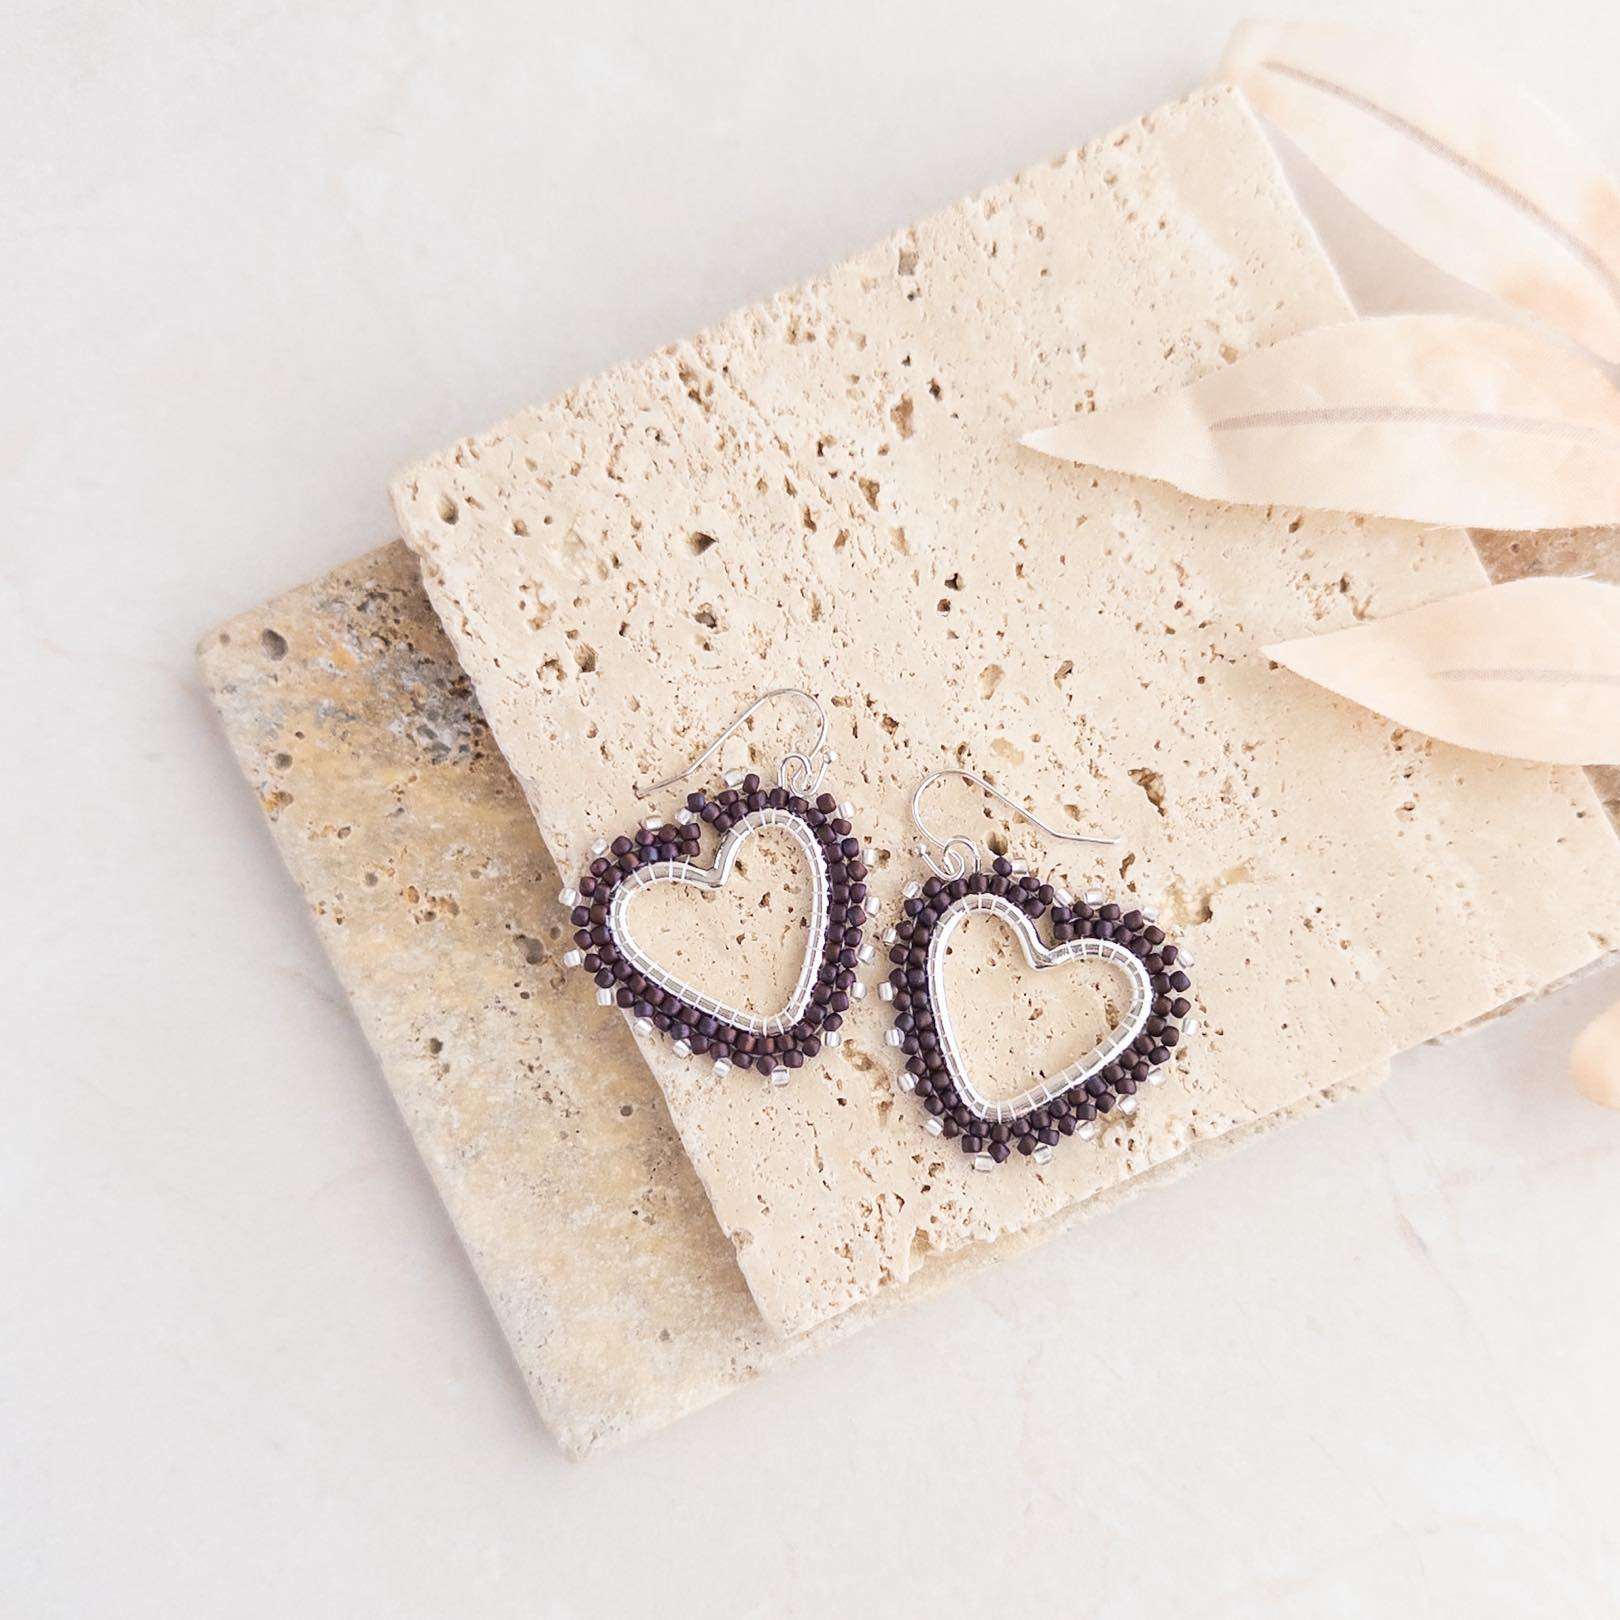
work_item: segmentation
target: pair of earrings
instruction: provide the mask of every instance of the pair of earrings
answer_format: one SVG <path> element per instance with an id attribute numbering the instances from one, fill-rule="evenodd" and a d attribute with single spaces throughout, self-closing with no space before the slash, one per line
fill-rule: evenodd
<path id="1" fill-rule="evenodd" d="M 1135 1112 L 1139 1087 L 1157 1082 L 1184 1038 L 1193 1033 L 1188 954 L 1171 941 L 1151 908 L 1125 908 L 1094 888 L 1077 897 L 1001 855 L 993 858 L 966 835 L 937 835 L 922 816 L 925 795 L 942 778 L 965 778 L 1056 841 L 1112 845 L 1119 840 L 1058 832 L 970 771 L 936 770 L 919 783 L 910 806 L 930 876 L 906 885 L 899 918 L 883 935 L 890 968 L 878 991 L 895 1015 L 887 1040 L 904 1059 L 896 1085 L 919 1102 L 925 1130 L 955 1142 L 985 1172 L 1017 1153 L 1044 1164 L 1064 1137 L 1090 1138 L 1110 1111 Z M 576 934 L 564 961 L 592 975 L 599 1003 L 622 1008 L 640 1033 L 664 1032 L 679 1055 L 707 1058 L 717 1074 L 753 1069 L 777 1085 L 841 1038 L 845 1015 L 867 993 L 858 971 L 877 955 L 863 934 L 878 910 L 850 807 L 821 788 L 834 754 L 827 749 L 828 715 L 813 694 L 778 688 L 753 701 L 683 772 L 635 793 L 646 799 L 698 772 L 763 704 L 777 698 L 800 699 L 815 711 L 819 729 L 809 751 L 784 754 L 770 786 L 755 772 L 732 771 L 717 791 L 694 790 L 671 820 L 652 816 L 631 833 L 595 843 L 586 872 L 560 895 Z M 810 875 L 807 949 L 785 1005 L 766 1017 L 706 994 L 657 962 L 629 928 L 629 903 L 638 892 L 663 883 L 715 891 L 727 883 L 746 840 L 769 827 L 787 834 L 805 855 Z M 1118 971 L 1126 987 L 1125 1008 L 1109 1033 L 1088 1052 L 1053 1075 L 1037 1075 L 1013 1097 L 987 1096 L 965 1060 L 942 973 L 953 935 L 969 917 L 992 915 L 1012 931 L 1030 968 L 1042 973 L 1091 960 Z M 700 858 L 707 828 L 719 839 L 708 865 Z"/>

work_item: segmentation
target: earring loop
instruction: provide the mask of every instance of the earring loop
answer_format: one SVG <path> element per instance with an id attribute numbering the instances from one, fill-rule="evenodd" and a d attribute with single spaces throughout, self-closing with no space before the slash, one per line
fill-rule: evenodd
<path id="1" fill-rule="evenodd" d="M 792 762 L 802 766 L 804 785 L 793 790 L 806 797 L 815 791 L 831 758 L 822 759 L 818 768 L 814 763 L 822 753 L 826 742 L 829 726 L 826 710 L 820 699 L 803 689 L 779 688 L 763 693 L 747 706 L 686 768 L 656 784 L 632 787 L 635 797 L 644 799 L 689 778 L 700 769 L 755 712 L 772 699 L 782 697 L 802 699 L 814 709 L 818 720 L 817 738 L 808 753 L 794 752 L 785 755 L 778 768 L 778 784 L 786 789 L 792 785 L 788 779 L 788 764 Z"/>
<path id="2" fill-rule="evenodd" d="M 1109 1113 L 1135 1114 L 1140 1087 L 1162 1083 L 1170 1063 L 1196 1029 L 1188 973 L 1192 955 L 1170 938 L 1154 907 L 1110 900 L 1103 889 L 1087 889 L 1077 898 L 1053 878 L 1035 874 L 1003 855 L 985 864 L 979 843 L 962 833 L 945 836 L 930 828 L 922 810 L 927 791 L 938 780 L 953 775 L 969 782 L 1052 839 L 1069 843 L 1118 844 L 1119 838 L 1059 831 L 972 771 L 948 768 L 928 774 L 915 789 L 910 812 L 923 840 L 918 849 L 934 876 L 904 886 L 898 918 L 883 936 L 892 969 L 877 994 L 895 1010 L 888 1042 L 903 1054 L 904 1067 L 894 1083 L 922 1105 L 922 1127 L 931 1135 L 955 1141 L 977 1171 L 987 1173 L 1016 1153 L 1044 1166 L 1064 1136 L 1091 1141 Z M 1105 967 L 1118 982 L 1107 1032 L 1060 1069 L 1048 1061 L 1032 1062 L 1025 1083 L 1013 1096 L 987 1091 L 956 1018 L 946 968 L 957 930 L 974 917 L 989 918 L 1011 932 L 1027 967 L 1046 980 L 1077 963 Z"/>
<path id="3" fill-rule="evenodd" d="M 809 748 L 783 752 L 772 786 L 754 769 L 724 772 L 724 785 L 687 792 L 684 806 L 651 816 L 618 837 L 596 839 L 583 872 L 558 895 L 575 933 L 562 962 L 591 976 L 598 1006 L 621 1008 L 637 1035 L 667 1034 L 677 1057 L 709 1058 L 715 1076 L 754 1069 L 774 1085 L 785 1085 L 806 1062 L 841 1043 L 844 1015 L 866 994 L 857 969 L 875 957 L 863 934 L 879 903 L 869 888 L 865 851 L 852 823 L 853 807 L 819 788 L 835 752 L 827 746 L 829 715 L 819 698 L 798 688 L 768 690 L 742 710 L 690 765 L 661 783 L 632 789 L 644 799 L 697 774 L 764 703 L 776 697 L 792 697 L 814 709 L 819 727 Z M 751 838 L 765 831 L 783 835 L 796 844 L 809 870 L 801 955 L 792 988 L 770 1011 L 694 984 L 682 962 L 663 959 L 637 931 L 631 913 L 632 897 L 662 885 L 701 898 L 722 890 L 741 867 L 740 852 Z M 704 859 L 708 833 L 715 836 L 712 859 Z"/>
<path id="4" fill-rule="evenodd" d="M 912 797 L 911 816 L 918 830 L 927 842 L 918 846 L 917 852 L 936 875 L 948 882 L 980 870 L 982 862 L 980 846 L 966 835 L 958 834 L 942 838 L 929 828 L 922 815 L 922 802 L 927 791 L 936 781 L 953 777 L 970 782 L 1051 838 L 1063 842 L 1112 845 L 1122 842 L 1119 836 L 1074 834 L 1059 831 L 996 788 L 976 773 L 959 767 L 933 771 L 920 781 Z M 939 858 L 928 848 L 929 843 L 938 846 Z"/>

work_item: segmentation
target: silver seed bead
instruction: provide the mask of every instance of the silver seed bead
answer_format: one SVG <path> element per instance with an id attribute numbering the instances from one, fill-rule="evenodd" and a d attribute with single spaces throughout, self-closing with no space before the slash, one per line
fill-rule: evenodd
<path id="1" fill-rule="evenodd" d="M 822 1043 L 825 1048 L 836 1048 L 842 1044 L 842 1036 L 840 1031 L 830 1031 L 822 1039 Z"/>
<path id="2" fill-rule="evenodd" d="M 1137 1112 L 1138 1101 L 1135 1095 L 1129 1095 L 1122 1098 L 1118 1105 L 1121 1113 L 1127 1116 L 1133 1115 Z"/>
<path id="3" fill-rule="evenodd" d="M 882 942 L 887 945 L 892 945 L 896 943 L 898 939 L 898 930 L 892 926 L 886 929 L 882 937 Z"/>
<path id="4" fill-rule="evenodd" d="M 866 985 L 858 979 L 851 984 L 847 993 L 854 1000 L 864 999 L 867 993 Z"/>
<path id="5" fill-rule="evenodd" d="M 973 1169 L 978 1172 L 987 1173 L 995 1169 L 995 1161 L 986 1153 L 980 1153 L 973 1159 Z"/>
<path id="6" fill-rule="evenodd" d="M 571 887 L 565 887 L 559 893 L 557 898 L 560 905 L 567 909 L 573 909 L 578 903 L 580 897 L 577 891 Z"/>
<path id="7" fill-rule="evenodd" d="M 562 957 L 563 964 L 570 968 L 577 968 L 583 963 L 584 955 L 583 951 L 577 948 L 573 948 L 564 953 Z"/>
<path id="8" fill-rule="evenodd" d="M 614 991 L 607 988 L 599 988 L 596 993 L 596 1000 L 599 1005 L 604 1007 L 612 1005 L 615 999 Z"/>
<path id="9" fill-rule="evenodd" d="M 898 1048 L 904 1044 L 904 1037 L 901 1031 L 896 1028 L 888 1031 L 885 1038 L 888 1045 Z"/>
<path id="10" fill-rule="evenodd" d="M 915 1089 L 916 1077 L 907 1070 L 901 1072 L 897 1079 L 896 1084 L 901 1091 L 909 1093 Z"/>
<path id="11" fill-rule="evenodd" d="M 1095 1138 L 1097 1131 L 1095 1122 L 1088 1121 L 1081 1124 L 1075 1133 L 1078 1138 L 1084 1141 L 1089 1141 Z"/>
<path id="12" fill-rule="evenodd" d="M 792 1077 L 791 1071 L 785 1067 L 778 1067 L 770 1072 L 769 1078 L 772 1085 L 777 1086 L 784 1086 L 788 1084 Z"/>
<path id="13" fill-rule="evenodd" d="M 1032 1156 L 1034 1164 L 1044 1165 L 1050 1162 L 1053 1150 L 1050 1145 L 1044 1143 L 1036 1148 Z"/>
<path id="14" fill-rule="evenodd" d="M 942 1122 L 937 1118 L 931 1115 L 924 1118 L 924 1129 L 931 1135 L 938 1136 L 942 1134 L 943 1130 Z"/>
<path id="15" fill-rule="evenodd" d="M 876 916 L 880 908 L 880 903 L 875 895 L 869 894 L 863 902 L 863 909 L 868 917 Z"/>
<path id="16" fill-rule="evenodd" d="M 608 851 L 609 845 L 607 840 L 603 839 L 598 839 L 591 846 L 591 854 L 598 857 L 603 855 Z"/>
<path id="17" fill-rule="evenodd" d="M 1073 894 L 1065 889 L 1059 888 L 1054 890 L 1054 899 L 1059 905 L 1072 906 L 1074 902 Z"/>
<path id="18" fill-rule="evenodd" d="M 903 890 L 903 898 L 908 900 L 920 897 L 921 893 L 921 884 L 915 880 L 907 884 Z"/>
<path id="19" fill-rule="evenodd" d="M 725 773 L 724 780 L 727 786 L 731 788 L 738 788 L 746 778 L 747 772 L 740 769 L 734 769 Z"/>
<path id="20" fill-rule="evenodd" d="M 1197 1019 L 1188 1019 L 1181 1025 L 1181 1035 L 1188 1037 L 1196 1035 L 1200 1029 L 1200 1025 Z"/>
<path id="21" fill-rule="evenodd" d="M 692 1049 L 689 1043 L 682 1038 L 673 1043 L 673 1051 L 678 1056 L 684 1058 L 692 1055 Z"/>
<path id="22" fill-rule="evenodd" d="M 865 944 L 860 949 L 858 953 L 858 961 L 861 963 L 870 963 L 874 958 L 875 954 L 875 950 L 873 946 L 869 944 Z"/>
<path id="23" fill-rule="evenodd" d="M 1104 902 L 1105 896 L 1101 889 L 1094 888 L 1084 891 L 1083 898 L 1086 904 L 1093 905 L 1098 905 Z"/>
<path id="24" fill-rule="evenodd" d="M 879 985 L 878 992 L 879 998 L 886 1002 L 892 1002 L 895 993 L 893 985 L 886 980 Z"/>
<path id="25" fill-rule="evenodd" d="M 718 1077 L 728 1074 L 732 1068 L 732 1063 L 727 1059 L 722 1057 L 714 1060 L 712 1067 L 713 1074 Z"/>
<path id="26" fill-rule="evenodd" d="M 642 1016 L 634 1019 L 633 1026 L 635 1033 L 644 1036 L 651 1033 L 653 1027 L 652 1020 Z"/>
<path id="27" fill-rule="evenodd" d="M 678 825 L 689 825 L 698 818 L 690 808 L 682 807 L 677 814 L 676 821 Z"/>
<path id="28" fill-rule="evenodd" d="M 1150 1072 L 1148 1078 L 1148 1084 L 1155 1086 L 1159 1086 L 1163 1084 L 1166 1078 L 1165 1074 L 1162 1067 L 1155 1067 Z"/>

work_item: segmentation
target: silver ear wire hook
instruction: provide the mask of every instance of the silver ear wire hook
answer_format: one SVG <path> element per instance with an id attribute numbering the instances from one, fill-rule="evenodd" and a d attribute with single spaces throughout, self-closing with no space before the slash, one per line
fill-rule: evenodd
<path id="1" fill-rule="evenodd" d="M 929 829 L 922 815 L 921 806 L 926 792 L 935 782 L 952 777 L 960 778 L 973 784 L 1051 838 L 1063 842 L 1116 845 L 1122 841 L 1119 836 L 1083 835 L 1059 831 L 997 789 L 976 773 L 959 768 L 937 770 L 923 778 L 914 792 L 911 804 L 912 819 L 926 842 L 918 846 L 918 853 L 938 877 L 948 881 L 965 876 L 970 869 L 977 870 L 980 863 L 980 846 L 972 839 L 960 834 L 943 838 Z M 928 844 L 938 845 L 941 858 L 937 858 Z"/>
<path id="2" fill-rule="evenodd" d="M 783 756 L 778 769 L 778 783 L 789 788 L 789 766 L 798 767 L 804 785 L 795 791 L 807 797 L 816 791 L 827 766 L 834 757 L 830 752 L 823 755 L 828 732 L 828 717 L 824 706 L 816 696 L 801 689 L 779 688 L 765 692 L 751 703 L 684 769 L 663 781 L 649 786 L 636 786 L 633 790 L 637 798 L 646 798 L 689 778 L 717 753 L 722 746 L 763 705 L 774 698 L 787 697 L 801 699 L 814 709 L 818 720 L 818 735 L 808 753 L 793 751 Z"/>

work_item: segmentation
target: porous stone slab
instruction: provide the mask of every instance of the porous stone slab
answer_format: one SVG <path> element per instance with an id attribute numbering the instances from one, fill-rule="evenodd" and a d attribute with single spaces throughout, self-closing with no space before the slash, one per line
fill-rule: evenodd
<path id="1" fill-rule="evenodd" d="M 579 1456 L 654 1430 L 768 1369 L 990 1262 L 990 1249 L 969 1249 L 929 1267 L 915 1288 L 850 1312 L 793 1341 L 776 1337 L 761 1318 L 669 1120 L 662 1098 L 621 1019 L 566 991 L 558 954 L 557 873 L 424 594 L 412 555 L 396 542 L 240 618 L 207 637 L 199 650 L 204 677 L 239 761 L 501 1325 L 543 1420 L 567 1452 Z M 1008 1239 L 995 1253 L 1028 1246 L 1066 1226 L 1064 1218 Z M 1309 1096 L 1300 1108 L 1314 1108 L 1371 1082 L 1375 1075 Z M 1200 1143 L 1200 1153 L 1223 1151 L 1237 1136 Z"/>
<path id="2" fill-rule="evenodd" d="M 1027 426 L 1189 379 L 1245 350 L 1349 313 L 1243 102 L 1216 89 L 966 201 L 814 280 L 432 458 L 399 478 L 395 504 L 436 606 L 559 865 L 580 870 L 593 840 L 647 814 L 632 788 L 693 756 L 723 720 L 767 687 L 801 685 L 833 704 L 840 790 L 858 804 L 885 914 L 915 871 L 906 807 L 918 776 L 942 764 L 970 764 L 1076 827 L 1101 823 L 1124 833 L 1124 854 L 1093 865 L 1013 831 L 1013 843 L 1082 886 L 1097 874 L 1132 898 L 1164 895 L 1169 922 L 1196 948 L 1203 1032 L 1138 1116 L 1040 1167 L 1019 1160 L 988 1176 L 921 1131 L 918 1109 L 896 1095 L 883 1007 L 870 999 L 849 1022 L 846 1042 L 780 1090 L 676 1056 L 655 1036 L 642 1049 L 764 1317 L 793 1335 L 914 1276 L 926 1259 L 1026 1229 L 1241 1126 L 1572 973 L 1611 948 L 1620 925 L 1620 859 L 1585 775 L 1470 754 L 1410 733 L 1267 664 L 1261 645 L 1474 588 L 1484 575 L 1465 534 L 1338 515 L 1220 507 L 1154 484 L 1049 461 L 1017 445 Z"/>
<path id="3" fill-rule="evenodd" d="M 1614 845 L 1581 777 L 1462 755 L 1399 732 L 1267 667 L 1253 649 L 1270 636 L 1353 621 L 1473 585 L 1481 576 L 1464 536 L 1333 518 L 1207 508 L 1157 487 L 1053 467 L 1016 449 L 1016 427 L 1184 377 L 1228 353 L 1344 312 L 1237 104 L 1211 96 L 973 201 L 698 339 L 606 377 L 420 468 L 398 486 L 400 510 L 448 624 L 554 849 L 574 868 L 593 837 L 641 813 L 629 784 L 666 770 L 751 695 L 786 679 L 839 703 L 843 771 L 877 844 L 878 890 L 888 904 L 904 871 L 905 796 L 921 770 L 965 758 L 1031 796 L 1125 829 L 1132 862 L 1120 875 L 1131 893 L 1169 889 L 1171 920 L 1197 936 L 1208 1037 L 1122 1140 L 983 1179 L 920 1137 L 913 1109 L 895 1105 L 877 1009 L 852 1021 L 850 1043 L 779 1096 L 646 1047 L 688 1148 L 767 1318 L 792 1333 L 911 1273 L 921 1255 L 1014 1230 L 1183 1150 L 1189 1140 L 1285 1106 L 1303 1084 L 1360 1068 L 1574 970 L 1608 946 L 1617 913 Z"/>

